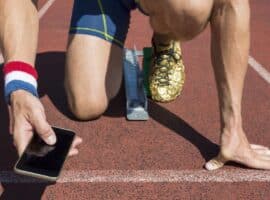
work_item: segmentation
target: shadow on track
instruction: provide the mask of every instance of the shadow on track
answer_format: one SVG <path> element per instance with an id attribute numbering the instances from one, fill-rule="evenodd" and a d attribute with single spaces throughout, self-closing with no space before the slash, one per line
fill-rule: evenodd
<path id="1" fill-rule="evenodd" d="M 47 94 L 57 109 L 65 115 L 74 120 L 74 118 L 68 109 L 63 83 L 64 79 L 64 74 L 65 56 L 64 52 L 46 52 L 38 55 L 37 60 L 37 68 L 39 72 L 42 76 L 40 76 L 39 90 L 41 96 Z M 218 145 L 213 143 L 193 128 L 186 122 L 178 116 L 177 116 L 155 102 L 149 101 L 149 113 L 152 118 L 170 129 L 174 132 L 183 137 L 197 147 L 206 161 L 215 156 L 218 152 Z M 123 84 L 119 93 L 115 99 L 111 102 L 108 109 L 104 115 L 112 117 L 123 117 L 125 114 L 125 96 L 124 89 Z"/>
<path id="2" fill-rule="evenodd" d="M 36 67 L 40 75 L 39 82 L 39 91 L 40 97 L 47 95 L 58 110 L 71 119 L 76 120 L 69 111 L 63 83 L 64 79 L 65 52 L 46 52 L 38 54 L 37 58 Z M 151 118 L 170 129 L 175 133 L 184 138 L 198 148 L 205 160 L 208 160 L 218 153 L 218 146 L 209 140 L 193 128 L 186 122 L 178 116 L 169 111 L 155 102 L 149 101 L 149 111 Z M 8 132 L 8 128 L 9 124 L 8 119 L 8 114 L 5 102 L 3 96 L 3 76 L 1 73 L 0 84 L 1 84 L 0 89 L 1 100 L 0 105 L 0 117 L 1 121 L 0 126 L 1 133 L 0 138 L 1 143 L 0 148 L 0 170 L 12 170 L 14 164 L 17 158 L 15 150 L 12 143 L 12 138 Z M 44 191 L 49 184 L 47 183 L 37 183 L 19 184 L 1 183 L 4 188 L 4 192 L 1 197 L 1 199 L 18 199 L 18 197 L 25 199 L 40 199 Z M 124 87 L 122 86 L 120 91 L 116 98 L 110 103 L 109 108 L 104 115 L 112 117 L 123 117 L 125 114 L 125 98 Z"/>
<path id="3" fill-rule="evenodd" d="M 151 117 L 152 118 L 164 126 L 170 129 L 175 133 L 184 138 L 191 143 L 196 147 L 197 147 L 201 154 L 204 158 L 207 161 L 217 155 L 219 149 L 218 145 L 215 144 L 205 137 L 200 133 L 197 131 L 186 122 L 182 119 L 173 113 L 167 110 L 167 109 L 152 101 L 149 101 L 149 113 Z"/>
<path id="4" fill-rule="evenodd" d="M 2 183 L 2 185 L 4 189 L 4 191 L 1 197 L 0 198 L 2 200 L 16 200 L 23 199 L 32 200 L 36 200 L 41 199 L 46 187 L 50 185 L 49 183 L 19 183 Z"/>

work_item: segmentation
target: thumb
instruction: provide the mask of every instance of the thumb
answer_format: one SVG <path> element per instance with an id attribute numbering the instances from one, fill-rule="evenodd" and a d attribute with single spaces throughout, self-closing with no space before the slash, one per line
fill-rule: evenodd
<path id="1" fill-rule="evenodd" d="M 42 114 L 35 116 L 35 118 L 34 123 L 32 124 L 35 129 L 37 133 L 44 141 L 45 142 L 49 145 L 54 145 L 56 142 L 56 136 L 52 128 L 48 123 L 45 118 L 44 118 Z"/>

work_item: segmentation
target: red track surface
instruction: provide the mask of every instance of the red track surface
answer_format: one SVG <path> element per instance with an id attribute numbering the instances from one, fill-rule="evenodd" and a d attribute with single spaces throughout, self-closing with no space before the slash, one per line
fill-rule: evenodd
<path id="1" fill-rule="evenodd" d="M 57 0 L 41 20 L 40 40 L 37 61 L 37 68 L 41 76 L 39 85 L 42 99 L 46 109 L 49 122 L 55 125 L 75 130 L 85 141 L 80 148 L 79 156 L 69 159 L 65 166 L 65 170 L 158 170 L 162 169 L 179 170 L 187 169 L 192 170 L 202 169 L 204 163 L 218 152 L 219 126 L 219 119 L 217 97 L 210 59 L 209 29 L 193 41 L 183 44 L 184 59 L 186 67 L 187 79 L 182 96 L 172 103 L 166 104 L 160 104 L 149 102 L 151 119 L 146 122 L 127 122 L 125 118 L 125 100 L 123 90 L 113 102 L 104 116 L 95 121 L 87 122 L 79 122 L 71 118 L 67 108 L 63 87 L 63 80 L 66 42 L 72 3 L 71 1 Z M 181 183 L 62 183 L 46 187 L 46 184 L 3 184 L 5 191 L 2 197 L 6 199 L 39 199 L 41 196 L 45 199 L 201 199 L 269 199 L 270 191 L 270 182 L 259 183 L 253 182 L 225 183 L 195 183 L 183 182 Z M 270 85 L 261 78 L 253 69 L 249 68 L 246 81 L 243 104 L 244 127 L 247 132 L 248 137 L 252 143 L 258 143 L 269 146 L 270 137 L 269 133 Z M 270 60 L 267 53 L 270 49 L 270 40 L 268 36 L 270 32 L 270 5 L 269 0 L 252 1 L 251 2 L 252 12 L 252 44 L 251 55 L 270 71 Z M 0 139 L 3 143 L 0 147 L 0 170 L 11 170 L 16 158 L 11 139 L 8 134 L 8 123 L 6 109 L 2 99 L 0 106 L 0 128 L 1 132 Z M 133 13 L 132 24 L 126 46 L 132 47 L 135 43 L 138 49 L 150 45 L 151 31 L 146 18 L 137 11 Z M 233 170 L 236 166 L 226 166 L 223 170 Z"/>

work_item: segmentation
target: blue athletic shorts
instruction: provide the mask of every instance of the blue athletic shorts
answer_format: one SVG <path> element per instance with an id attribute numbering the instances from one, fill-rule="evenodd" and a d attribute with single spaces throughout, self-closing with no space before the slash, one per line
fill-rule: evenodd
<path id="1" fill-rule="evenodd" d="M 113 43 L 123 48 L 127 34 L 130 22 L 130 11 L 138 6 L 137 5 L 134 0 L 74 0 L 73 12 L 71 22 L 70 30 L 70 34 L 86 34 L 96 36 L 103 39 Z"/>

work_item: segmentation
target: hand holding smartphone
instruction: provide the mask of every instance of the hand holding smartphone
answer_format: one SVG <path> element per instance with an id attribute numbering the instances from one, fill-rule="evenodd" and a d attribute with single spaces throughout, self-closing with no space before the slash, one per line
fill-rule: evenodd
<path id="1" fill-rule="evenodd" d="M 52 127 L 57 137 L 57 141 L 55 145 L 49 145 L 44 142 L 37 134 L 35 134 L 14 167 L 14 171 L 19 174 L 24 175 L 40 178 L 50 181 L 55 181 L 59 178 L 61 170 L 63 166 L 66 159 L 75 137 L 75 133 L 73 131 L 54 127 Z"/>

